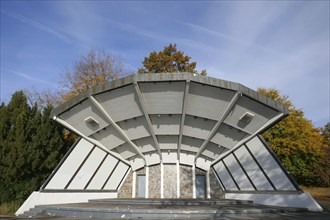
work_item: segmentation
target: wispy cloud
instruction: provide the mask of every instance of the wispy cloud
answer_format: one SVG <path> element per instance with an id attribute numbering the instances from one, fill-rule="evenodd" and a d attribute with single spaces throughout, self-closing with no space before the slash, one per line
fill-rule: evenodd
<path id="1" fill-rule="evenodd" d="M 60 32 L 49 26 L 41 23 L 37 21 L 20 14 L 8 9 L 4 10 L 1 9 L 1 13 L 2 12 L 23 23 L 29 24 L 30 25 L 42 31 L 46 32 L 63 41 L 67 43 L 77 47 L 81 47 L 81 46 L 85 47 L 85 45 L 73 39 L 65 34 Z"/>
<path id="2" fill-rule="evenodd" d="M 25 73 L 15 71 L 7 68 L 1 67 L 1 70 L 6 71 L 6 72 L 14 74 L 28 80 L 35 82 L 37 82 L 49 85 L 54 87 L 58 86 L 56 84 L 39 78 L 37 78 Z"/>
<path id="3" fill-rule="evenodd" d="M 240 38 L 227 34 L 217 31 L 201 26 L 194 24 L 186 22 L 180 21 L 176 21 L 177 23 L 185 26 L 188 27 L 194 31 L 203 33 L 204 34 L 212 35 L 212 36 L 224 38 L 229 41 L 240 44 L 241 45 L 252 47 L 257 47 L 255 48 L 261 49 L 265 51 L 277 54 L 281 54 L 279 52 L 267 47 L 265 47 L 251 41 L 244 40 L 244 37 Z"/>

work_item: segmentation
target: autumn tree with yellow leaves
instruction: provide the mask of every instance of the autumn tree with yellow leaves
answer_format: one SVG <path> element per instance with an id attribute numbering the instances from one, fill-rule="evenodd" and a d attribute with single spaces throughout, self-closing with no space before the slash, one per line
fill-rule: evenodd
<path id="1" fill-rule="evenodd" d="M 196 69 L 197 62 L 190 62 L 191 57 L 187 56 L 182 51 L 178 51 L 175 44 L 170 44 L 169 46 L 165 46 L 163 50 L 158 52 L 152 51 L 147 58 L 146 56 L 142 62 L 143 66 L 137 70 L 139 74 L 146 73 L 165 73 L 182 72 L 199 73 Z M 202 70 L 200 74 L 203 75 L 207 75 L 206 70 Z"/>
<path id="2" fill-rule="evenodd" d="M 289 115 L 287 117 L 270 129 L 262 134 L 265 139 L 288 170 L 296 179 L 298 183 L 308 186 L 314 185 L 321 186 L 329 186 L 330 182 L 329 157 L 327 147 L 324 143 L 324 137 L 321 133 L 320 129 L 315 128 L 310 120 L 306 119 L 302 110 L 295 108 L 292 102 L 290 101 L 288 96 L 281 96 L 279 91 L 275 89 L 267 89 L 261 88 L 257 91 L 287 106 L 289 110 Z"/>

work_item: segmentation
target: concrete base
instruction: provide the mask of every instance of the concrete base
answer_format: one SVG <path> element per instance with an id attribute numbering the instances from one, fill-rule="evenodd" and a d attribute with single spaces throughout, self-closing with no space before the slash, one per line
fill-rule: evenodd
<path id="1" fill-rule="evenodd" d="M 222 200 L 202 199 L 192 199 L 188 200 L 176 199 L 105 199 L 101 200 L 92 200 L 87 203 L 61 204 L 57 205 L 46 205 L 38 206 L 23 214 L 30 218 L 35 218 L 56 217 L 77 218 L 81 219 L 85 218 L 102 219 L 189 219 L 216 219 L 231 216 L 245 216 L 258 214 L 275 213 L 290 213 L 305 212 L 308 210 L 306 209 L 281 207 L 276 207 L 260 205 L 255 205 L 250 201 L 232 200 L 220 199 Z"/>
<path id="2" fill-rule="evenodd" d="M 310 211 L 316 212 L 320 212 L 323 211 L 322 207 L 319 205 L 309 193 L 291 194 L 261 194 L 235 193 L 225 193 L 225 199 L 229 199 L 252 200 L 255 204 L 270 205 L 274 206 L 293 207 L 306 208 Z"/>
<path id="3" fill-rule="evenodd" d="M 67 192 L 63 193 L 59 192 L 54 193 L 50 192 L 44 192 L 34 191 L 29 197 L 16 212 L 15 214 L 17 215 L 21 215 L 25 212 L 38 205 L 57 204 L 77 203 L 84 202 L 88 202 L 88 200 L 93 199 L 111 198 L 115 198 L 117 197 L 117 193 L 107 192 L 98 193 L 86 192 L 85 193 L 81 192 Z"/>

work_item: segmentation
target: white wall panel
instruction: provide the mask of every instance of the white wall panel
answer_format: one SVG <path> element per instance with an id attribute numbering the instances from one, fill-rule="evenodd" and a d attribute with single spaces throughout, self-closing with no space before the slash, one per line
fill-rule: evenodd
<path id="1" fill-rule="evenodd" d="M 187 106 L 187 114 L 192 115 L 198 116 L 204 118 L 209 118 L 215 120 L 219 120 L 223 112 L 234 94 L 234 92 L 227 90 L 214 87 L 191 82 L 189 92 Z"/>
<path id="2" fill-rule="evenodd" d="M 236 182 L 241 190 L 254 190 L 253 186 L 252 186 L 247 177 L 239 165 L 233 154 L 229 154 L 228 156 L 223 159 L 225 160 L 223 160 L 231 173 Z"/>
<path id="3" fill-rule="evenodd" d="M 77 144 L 73 150 L 60 167 L 50 181 L 45 188 L 46 189 L 64 189 L 66 185 L 72 177 L 83 161 L 88 154 L 92 149 L 94 145 L 90 143 L 83 139 L 81 139 Z"/>
<path id="4" fill-rule="evenodd" d="M 268 181 L 267 179 L 260 169 L 244 146 L 242 146 L 234 152 L 241 164 L 258 190 L 273 190 L 272 186 L 271 185 Z"/>
<path id="5" fill-rule="evenodd" d="M 214 169 L 221 180 L 225 188 L 225 190 L 238 190 L 238 189 L 235 184 L 233 180 L 222 162 L 223 161 L 221 161 L 214 165 Z"/>
<path id="6" fill-rule="evenodd" d="M 87 188 L 87 189 L 94 190 L 101 190 L 102 187 L 114 168 L 118 161 L 117 159 L 108 154 L 107 158 L 105 160 L 90 183 Z"/>
<path id="7" fill-rule="evenodd" d="M 247 135 L 246 133 L 238 130 L 225 124 L 222 124 L 218 129 L 218 130 L 214 136 L 212 137 L 211 141 L 216 144 L 223 146 L 229 149 L 230 149 L 236 145 L 240 140 L 244 139 Z"/>
<path id="8" fill-rule="evenodd" d="M 207 160 L 202 157 L 198 157 L 196 161 L 196 167 L 200 168 L 206 171 L 208 171 L 210 167 L 211 163 L 211 161 L 209 160 Z"/>
<path id="9" fill-rule="evenodd" d="M 126 143 L 122 145 L 115 148 L 116 151 L 120 154 L 122 158 L 126 159 L 134 156 L 137 154 L 135 150 L 130 144 Z"/>
<path id="10" fill-rule="evenodd" d="M 234 107 L 232 112 L 227 116 L 224 122 L 230 124 L 240 127 L 246 130 L 250 133 L 254 133 L 256 131 L 268 121 L 272 118 L 276 116 L 278 113 L 277 111 L 270 108 L 258 102 L 248 98 L 244 96 L 241 96 Z M 252 113 L 254 116 L 250 123 L 247 124 L 243 122 L 239 121 L 239 119 L 247 112 Z"/>
<path id="11" fill-rule="evenodd" d="M 121 144 L 125 143 L 125 141 L 124 139 L 111 124 L 109 126 L 102 130 L 96 133 L 94 133 L 92 137 L 99 141 L 110 150 L 117 146 L 121 145 Z"/>
<path id="12" fill-rule="evenodd" d="M 187 115 L 186 114 L 185 118 L 183 130 L 183 135 L 194 137 L 202 139 L 206 139 L 208 136 L 211 130 L 214 126 L 216 122 L 213 120 Z"/>
<path id="13" fill-rule="evenodd" d="M 103 106 L 107 112 L 115 122 L 121 121 L 127 119 L 137 117 L 143 115 L 141 107 L 133 85 L 128 86 L 112 90 L 108 92 L 100 94 L 95 96 Z"/>
<path id="14" fill-rule="evenodd" d="M 150 114 L 181 114 L 182 112 L 183 98 L 185 86 L 185 82 L 159 82 L 155 83 L 139 83 L 140 89 L 149 113 Z"/>
<path id="15" fill-rule="evenodd" d="M 104 157 L 105 157 L 106 153 L 102 150 L 97 147 L 95 147 L 93 151 L 88 158 L 68 187 L 68 189 L 84 189 L 84 188 L 98 167 Z"/>
<path id="16" fill-rule="evenodd" d="M 181 115 L 169 115 L 165 114 L 167 115 L 150 115 L 150 118 L 156 135 L 179 135 L 179 131 L 181 118 Z"/>
<path id="17" fill-rule="evenodd" d="M 158 153 L 154 153 L 150 154 L 144 154 L 146 161 L 146 162 L 148 166 L 160 163 L 160 158 Z"/>
<path id="18" fill-rule="evenodd" d="M 121 181 L 125 175 L 129 167 L 125 164 L 121 162 L 120 161 L 118 165 L 115 169 L 107 183 L 104 188 L 106 190 L 116 190 L 119 185 Z"/>
<path id="19" fill-rule="evenodd" d="M 165 151 L 164 153 L 162 150 L 162 162 L 165 163 L 176 163 L 177 159 L 177 154 L 176 150 L 174 153 L 174 151 L 170 152 Z"/>
<path id="20" fill-rule="evenodd" d="M 167 149 L 174 149 L 176 150 L 178 146 L 178 142 L 179 136 L 171 135 L 158 135 L 157 137 L 159 144 L 160 149 L 164 150 Z"/>
<path id="21" fill-rule="evenodd" d="M 155 151 L 156 150 L 155 145 L 155 143 L 152 137 L 147 137 L 145 138 L 137 139 L 133 141 L 139 149 L 141 153 L 146 153 L 151 151 Z"/>
<path id="22" fill-rule="evenodd" d="M 143 159 L 139 157 L 135 157 L 135 158 L 130 160 L 130 165 L 133 171 L 135 171 L 139 169 L 144 167 L 145 165 L 145 163 Z"/>
<path id="23" fill-rule="evenodd" d="M 89 99 L 88 99 L 77 105 L 60 115 L 59 117 L 81 132 L 85 135 L 88 136 L 101 129 L 109 125 L 106 118 L 99 111 L 91 102 Z M 85 119 L 89 117 L 91 117 L 94 119 L 98 122 L 98 126 L 92 127 L 85 122 Z"/>
<path id="24" fill-rule="evenodd" d="M 129 138 L 131 140 L 132 140 L 144 137 L 150 136 L 148 126 L 145 117 L 136 117 L 138 118 L 129 119 L 131 120 L 122 121 L 118 123 L 123 130 Z"/>
<path id="25" fill-rule="evenodd" d="M 204 155 L 211 158 L 215 159 L 219 157 L 223 152 L 227 151 L 227 149 L 218 145 L 215 144 L 211 142 L 209 142 L 202 153 Z"/>
<path id="26" fill-rule="evenodd" d="M 182 138 L 181 149 L 184 150 L 188 151 L 195 152 L 197 153 L 201 146 L 203 142 L 203 140 L 202 139 L 194 138 L 186 136 L 183 136 Z"/>
<path id="27" fill-rule="evenodd" d="M 193 166 L 194 164 L 195 154 L 192 154 L 184 152 L 181 151 L 180 156 L 180 164 L 183 164 Z"/>
<path id="28" fill-rule="evenodd" d="M 296 190 L 295 188 L 273 157 L 265 147 L 258 137 L 255 138 L 251 140 L 246 144 L 247 146 L 255 157 L 270 179 L 278 190 Z"/>

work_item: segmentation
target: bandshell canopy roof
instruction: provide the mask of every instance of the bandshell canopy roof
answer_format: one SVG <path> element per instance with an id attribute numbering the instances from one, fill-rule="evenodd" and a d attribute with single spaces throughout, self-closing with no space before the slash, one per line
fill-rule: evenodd
<path id="1" fill-rule="evenodd" d="M 224 155 L 272 126 L 288 114 L 288 110 L 284 105 L 240 84 L 205 76 L 189 73 L 163 73 L 159 74 L 144 74 L 132 75 L 115 80 L 109 83 L 97 86 L 82 93 L 71 100 L 54 109 L 52 113 L 52 118 L 88 141 L 107 151 L 117 158 L 131 166 L 134 171 L 146 165 L 151 165 L 161 163 L 179 163 L 189 165 L 195 164 L 199 168 L 207 170 L 209 166 Z"/>

